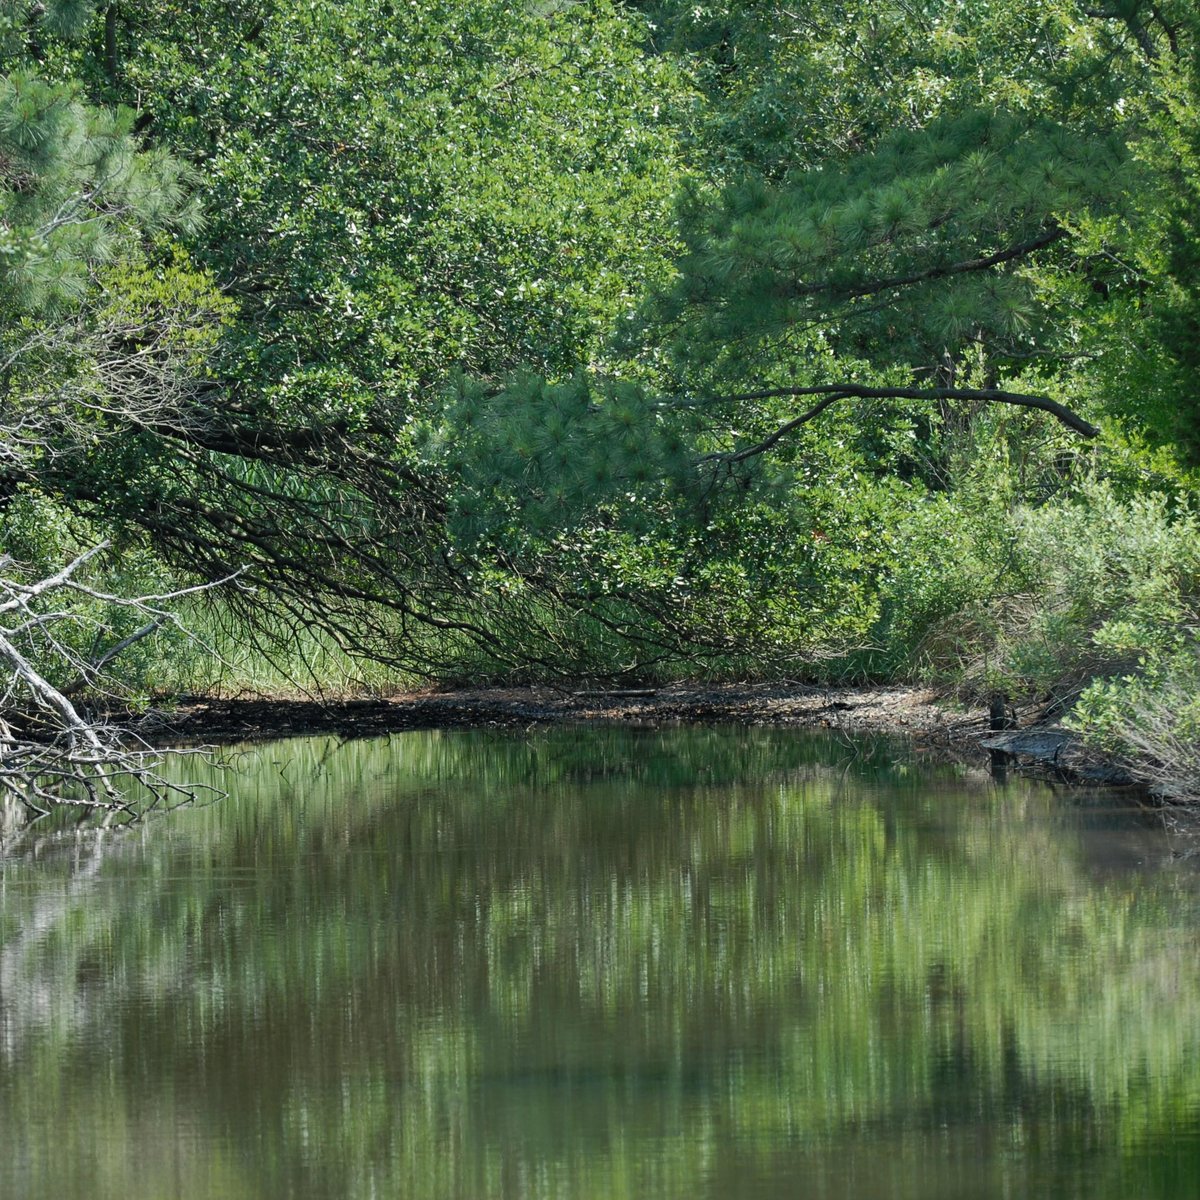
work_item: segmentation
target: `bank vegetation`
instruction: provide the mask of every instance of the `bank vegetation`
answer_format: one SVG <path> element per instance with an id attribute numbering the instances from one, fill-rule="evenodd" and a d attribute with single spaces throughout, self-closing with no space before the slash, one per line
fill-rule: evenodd
<path id="1" fill-rule="evenodd" d="M 0 7 L 0 667 L 0 786 L 19 803 L 112 806 L 156 782 L 149 764 L 98 715 L 187 693 L 385 691 L 422 681 L 480 684 L 581 680 L 615 687 L 687 679 L 782 678 L 831 683 L 931 682 L 949 694 L 1036 706 L 1174 798 L 1200 796 L 1200 475 L 1200 20 L 1187 0 L 839 0 L 838 4 L 654 0 L 170 3 L 11 0 Z"/>

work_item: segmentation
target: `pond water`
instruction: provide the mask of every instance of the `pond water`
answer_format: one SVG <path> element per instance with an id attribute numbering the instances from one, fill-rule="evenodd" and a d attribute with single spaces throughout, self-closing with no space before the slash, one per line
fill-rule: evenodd
<path id="1" fill-rule="evenodd" d="M 948 767 L 919 767 L 903 744 L 761 730 L 611 730 L 406 734 L 379 741 L 294 740 L 237 754 L 227 799 L 106 832 L 30 834 L 0 862 L 0 1196 L 129 1200 L 272 1198 L 802 1198 L 870 1200 L 1015 1197 L 1194 1198 L 1200 1171 L 1200 901 L 1194 861 L 1160 821 L 1111 794 L 1088 796 L 1021 780 L 1001 786 Z"/>

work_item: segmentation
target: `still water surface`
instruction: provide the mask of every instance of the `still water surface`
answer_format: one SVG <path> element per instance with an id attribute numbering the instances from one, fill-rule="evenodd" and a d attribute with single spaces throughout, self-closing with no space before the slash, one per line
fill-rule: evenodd
<path id="1" fill-rule="evenodd" d="M 1188 847 L 1119 800 L 916 767 L 902 746 L 763 730 L 591 730 L 528 734 L 414 733 L 371 742 L 296 740 L 239 755 L 228 799 L 116 831 L 30 838 L 0 862 L 0 1196 L 70 1200 L 438 1198 L 791 1198 L 875 1200 L 1012 1197 L 1195 1198 L 1200 1184 L 1200 894 Z"/>

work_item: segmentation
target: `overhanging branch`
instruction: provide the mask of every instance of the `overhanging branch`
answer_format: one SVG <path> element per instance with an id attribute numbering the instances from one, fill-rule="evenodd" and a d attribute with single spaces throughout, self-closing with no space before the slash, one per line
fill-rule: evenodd
<path id="1" fill-rule="evenodd" d="M 813 407 L 782 425 L 762 441 L 736 451 L 707 455 L 704 461 L 741 462 L 770 450 L 795 429 L 812 421 L 839 400 L 853 398 L 872 399 L 963 400 L 1005 404 L 1048 412 L 1069 428 L 1087 438 L 1096 438 L 1102 431 L 1064 405 L 1045 396 L 1019 393 L 998 389 L 877 387 L 849 384 L 832 384 L 803 387 L 780 387 L 719 397 L 725 403 L 749 402 L 777 398 L 822 397 Z"/>
<path id="2" fill-rule="evenodd" d="M 827 283 L 811 284 L 794 283 L 784 289 L 787 296 L 797 298 L 825 294 L 831 294 L 846 300 L 859 299 L 898 289 L 960 275 L 982 272 L 1026 257 L 1067 237 L 1068 229 L 1056 224 L 1034 237 L 995 253 L 952 263 L 937 265 L 905 275 L 881 278 L 841 287 Z"/>

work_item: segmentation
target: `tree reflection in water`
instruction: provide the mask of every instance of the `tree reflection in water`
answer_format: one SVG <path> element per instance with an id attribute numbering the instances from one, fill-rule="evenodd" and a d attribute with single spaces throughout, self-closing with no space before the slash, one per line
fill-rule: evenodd
<path id="1" fill-rule="evenodd" d="M 0 1173 L 3 1194 L 73 1196 L 726 1197 L 1191 1196 L 1200 1159 L 1200 978 L 1195 877 L 1151 820 L 1019 781 L 1001 789 L 949 769 L 919 770 L 903 746 L 879 740 L 851 747 L 816 736 L 763 730 L 597 730 L 508 735 L 417 733 L 377 742 L 293 741 L 238 755 L 228 801 L 116 832 L 76 835 L 5 860 L 0 887 L 0 1109 L 9 1153 Z"/>

